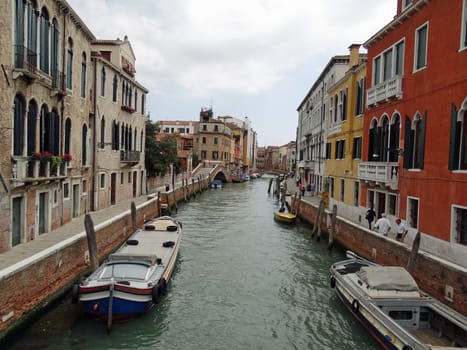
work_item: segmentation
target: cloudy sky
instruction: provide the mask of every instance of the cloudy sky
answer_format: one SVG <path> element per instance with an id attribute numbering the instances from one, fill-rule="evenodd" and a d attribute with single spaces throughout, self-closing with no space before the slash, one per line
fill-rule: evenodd
<path id="1" fill-rule="evenodd" d="M 348 53 L 348 46 L 353 43 L 363 43 L 392 19 L 396 12 L 396 0 L 153 0 L 67 0 L 98 39 L 114 39 L 128 36 L 136 55 L 136 79 L 150 90 L 147 100 L 147 108 L 153 121 L 162 120 L 198 120 L 201 107 L 212 107 L 215 116 L 229 115 L 242 120 L 246 116 L 251 120 L 253 129 L 258 132 L 258 146 L 282 145 L 294 139 L 298 117 L 296 109 L 331 57 L 335 55 Z"/>

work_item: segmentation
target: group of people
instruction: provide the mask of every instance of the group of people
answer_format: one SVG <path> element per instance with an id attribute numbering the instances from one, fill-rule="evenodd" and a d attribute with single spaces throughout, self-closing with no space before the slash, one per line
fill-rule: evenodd
<path id="1" fill-rule="evenodd" d="M 385 213 L 382 213 L 380 217 L 375 223 L 373 227 L 372 224 L 376 217 L 376 213 L 372 206 L 367 210 L 365 218 L 368 222 L 370 230 L 374 230 L 378 232 L 384 236 L 388 236 L 391 229 L 391 223 L 387 217 Z M 396 240 L 403 241 L 408 232 L 407 228 L 400 218 L 396 218 Z"/>

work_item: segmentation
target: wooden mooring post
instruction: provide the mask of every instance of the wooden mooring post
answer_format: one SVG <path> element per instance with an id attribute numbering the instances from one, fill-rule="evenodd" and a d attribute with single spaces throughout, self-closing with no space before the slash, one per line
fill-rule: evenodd
<path id="1" fill-rule="evenodd" d="M 92 219 L 90 215 L 86 214 L 84 219 L 84 223 L 86 232 L 87 239 L 89 252 L 90 264 L 92 271 L 95 271 L 99 266 L 98 251 L 97 249 L 96 236 Z"/>
<path id="2" fill-rule="evenodd" d="M 319 206 L 312 232 L 312 237 L 314 237 L 316 235 L 318 241 L 320 240 L 321 232 L 321 226 L 322 214 L 324 211 L 324 202 L 325 201 L 321 200 Z"/>
<path id="3" fill-rule="evenodd" d="M 270 193 L 273 180 L 273 178 L 270 178 L 269 183 L 268 189 L 268 193 Z"/>
<path id="4" fill-rule="evenodd" d="M 337 209 L 337 205 L 335 204 L 334 203 L 333 207 L 331 219 L 331 226 L 329 231 L 328 250 L 331 251 L 333 246 L 334 238 L 337 232 L 336 231 L 336 227 Z"/>
<path id="5" fill-rule="evenodd" d="M 420 232 L 417 232 L 417 233 L 414 240 L 412 244 L 412 249 L 409 258 L 407 266 L 407 271 L 412 275 L 415 268 L 415 265 L 417 257 L 420 244 L 421 236 Z"/>

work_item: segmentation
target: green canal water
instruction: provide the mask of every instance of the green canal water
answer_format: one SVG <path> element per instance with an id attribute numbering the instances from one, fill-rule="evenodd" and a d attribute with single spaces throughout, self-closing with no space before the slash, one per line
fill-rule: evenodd
<path id="1" fill-rule="evenodd" d="M 176 216 L 183 224 L 184 233 L 180 254 L 173 277 L 168 287 L 168 294 L 160 303 L 140 318 L 121 324 L 114 324 L 111 334 L 107 334 L 105 324 L 82 315 L 79 308 L 66 298 L 17 337 L 7 348 L 20 350 L 57 349 L 162 349 L 167 350 L 178 349 L 327 349 L 332 350 L 347 349 L 381 349 L 345 308 L 329 286 L 329 265 L 343 258 L 343 252 L 337 249 L 329 254 L 325 241 L 318 242 L 311 238 L 311 227 L 305 224 L 285 225 L 273 221 L 273 211 L 278 209 L 278 201 L 267 193 L 269 179 L 262 178 L 239 184 L 228 184 L 221 189 L 212 189 L 180 205 Z"/>

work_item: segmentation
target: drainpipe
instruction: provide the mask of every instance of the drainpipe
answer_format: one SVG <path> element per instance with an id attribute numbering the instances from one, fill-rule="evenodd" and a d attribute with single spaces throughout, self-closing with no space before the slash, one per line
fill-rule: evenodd
<path id="1" fill-rule="evenodd" d="M 90 118 L 92 114 L 93 121 L 92 144 L 92 154 L 93 160 L 92 158 L 91 175 L 91 192 L 92 194 L 90 200 L 91 211 L 96 211 L 95 199 L 96 177 L 95 173 L 97 165 L 96 157 L 97 153 L 96 146 L 96 118 L 97 104 L 96 100 L 97 96 L 96 92 L 97 70 L 97 58 L 92 58 L 92 51 L 91 53 L 91 59 L 92 65 L 94 69 L 93 80 L 93 102 L 92 113 L 90 113 Z"/>
<path id="2" fill-rule="evenodd" d="M 61 153 L 64 154 L 64 124 L 65 102 L 65 96 L 63 96 L 61 100 L 61 104 L 60 127 L 60 143 L 59 148 Z M 66 51 L 66 18 L 68 14 L 68 10 L 65 10 L 63 16 L 63 24 L 62 31 L 63 35 L 62 44 L 62 64 L 61 66 L 63 70 L 65 69 Z M 63 189 L 64 188 L 60 188 L 60 193 L 62 193 L 61 213 L 60 222 L 60 226 L 64 225 L 63 224 L 64 212 L 64 196 Z M 65 84 L 65 82 L 60 82 L 60 77 L 58 77 L 59 81 L 57 82 L 60 84 Z M 62 77 L 65 77 L 64 70 L 62 73 Z M 63 183 L 64 182 L 60 181 L 60 186 L 62 187 Z M 61 86 L 58 87 L 61 88 Z"/>

